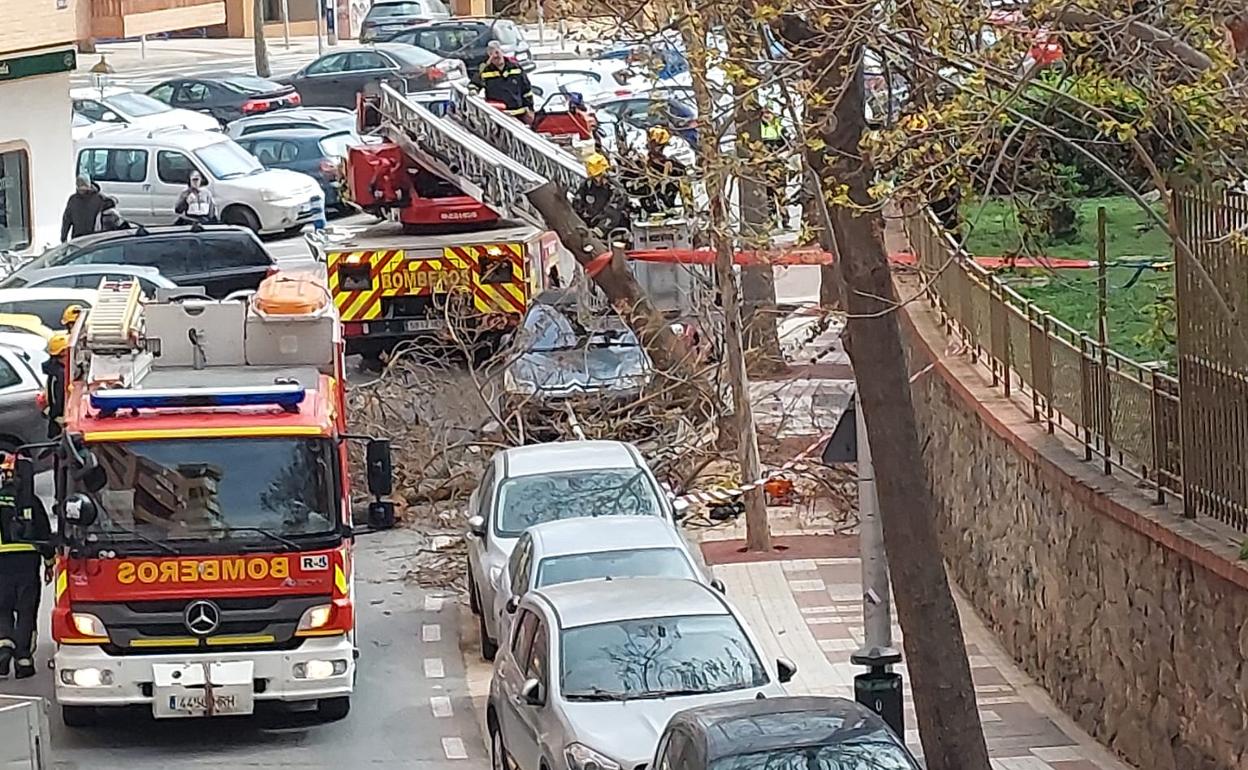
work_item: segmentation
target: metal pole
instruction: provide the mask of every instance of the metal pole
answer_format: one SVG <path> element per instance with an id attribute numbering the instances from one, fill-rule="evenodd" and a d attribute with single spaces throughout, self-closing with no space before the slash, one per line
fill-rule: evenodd
<path id="1" fill-rule="evenodd" d="M 327 23 L 326 15 L 332 11 L 333 5 L 333 0 L 325 0 L 325 3 L 319 8 L 316 16 L 317 28 L 317 52 L 319 58 L 323 53 L 323 31 Z"/>
<path id="2" fill-rule="evenodd" d="M 144 35 L 140 35 L 140 55 L 141 59 L 146 60 L 146 47 L 147 37 L 145 33 Z"/>
<path id="3" fill-rule="evenodd" d="M 1097 212 L 1097 280 L 1098 322 L 1097 326 L 1098 334 L 1098 343 L 1103 347 L 1108 344 L 1107 297 L 1107 211 L 1104 206 L 1099 206 Z"/>
<path id="4" fill-rule="evenodd" d="M 286 49 L 290 49 L 290 27 L 289 0 L 281 0 L 281 8 L 283 24 L 284 46 Z"/>
<path id="5" fill-rule="evenodd" d="M 851 663 L 867 667 L 868 671 L 855 677 L 855 700 L 881 715 L 899 737 L 904 737 L 904 712 L 902 678 L 890 668 L 901 661 L 901 653 L 892 646 L 891 597 L 888 566 L 884 543 L 884 535 L 864 414 L 859 397 L 855 392 L 855 403 L 859 505 L 859 534 L 863 600 L 864 640 L 862 649 L 851 655 Z"/>
<path id="6" fill-rule="evenodd" d="M 537 9 L 538 39 L 539 45 L 544 43 L 544 0 L 538 0 Z"/>

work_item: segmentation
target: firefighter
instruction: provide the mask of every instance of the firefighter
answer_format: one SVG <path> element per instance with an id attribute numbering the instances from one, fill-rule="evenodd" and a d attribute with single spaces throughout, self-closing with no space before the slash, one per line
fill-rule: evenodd
<path id="1" fill-rule="evenodd" d="M 586 161 L 585 165 L 588 177 L 575 194 L 573 204 L 575 210 L 588 226 L 607 236 L 617 229 L 628 230 L 630 225 L 627 196 L 610 174 L 610 161 L 601 153 L 593 153 Z"/>
<path id="2" fill-rule="evenodd" d="M 17 511 L 14 471 L 15 457 L 9 454 L 0 459 L 0 676 L 7 677 L 12 663 L 17 679 L 29 678 L 36 673 L 33 657 L 37 639 L 37 618 L 42 589 L 40 582 L 40 567 L 42 562 L 44 584 L 52 579 L 52 558 L 50 525 L 43 504 L 36 497 L 32 509 Z M 43 544 L 37 546 L 17 540 L 38 540 Z"/>
<path id="3" fill-rule="evenodd" d="M 772 206 L 774 220 L 781 225 L 785 225 L 788 219 L 787 212 L 788 162 L 789 138 L 784 130 L 780 117 L 768 108 L 763 108 L 761 115 L 760 138 L 767 153 L 764 173 L 768 195 Z M 788 222 L 790 229 L 793 223 Z"/>
<path id="4" fill-rule="evenodd" d="M 685 164 L 667 155 L 671 134 L 667 128 L 660 126 L 650 127 L 647 133 L 647 142 L 644 166 L 647 184 L 646 194 L 642 196 L 642 208 L 645 213 L 652 215 L 660 214 L 677 208 L 677 199 L 680 192 L 680 181 L 688 171 Z"/>
<path id="5" fill-rule="evenodd" d="M 67 332 L 59 331 L 52 335 L 47 344 L 48 359 L 42 365 L 43 372 L 47 376 L 46 391 L 48 426 L 48 438 L 57 438 L 62 431 L 65 402 L 66 376 L 68 369 L 69 336 Z"/>
<path id="6" fill-rule="evenodd" d="M 487 59 L 480 67 L 478 75 L 487 101 L 502 103 L 505 113 L 522 120 L 526 123 L 532 123 L 534 113 L 532 89 L 528 78 L 518 61 L 505 55 L 499 41 L 491 41 L 487 47 Z"/>

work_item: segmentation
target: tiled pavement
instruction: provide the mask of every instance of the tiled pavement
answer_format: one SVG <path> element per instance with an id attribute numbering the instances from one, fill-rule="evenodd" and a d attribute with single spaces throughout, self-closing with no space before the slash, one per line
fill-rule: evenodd
<path id="1" fill-rule="evenodd" d="M 727 586 L 729 596 L 745 614 L 769 653 L 794 659 L 800 669 L 790 691 L 853 697 L 853 677 L 863 670 L 849 663 L 848 656 L 862 645 L 860 566 L 854 557 L 716 565 L 714 570 Z M 971 609 L 963 603 L 959 604 L 985 734 L 995 770 L 1130 770 L 1062 714 L 1041 689 L 1013 665 Z M 905 683 L 906 740 L 917 755 L 921 753 L 916 720 L 910 698 L 908 673 L 904 664 L 898 667 Z M 900 646 L 900 629 L 894 626 L 895 644 Z"/>

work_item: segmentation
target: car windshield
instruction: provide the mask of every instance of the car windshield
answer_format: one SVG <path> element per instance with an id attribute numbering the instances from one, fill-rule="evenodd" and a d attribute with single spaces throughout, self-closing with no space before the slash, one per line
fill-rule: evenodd
<path id="1" fill-rule="evenodd" d="M 549 521 L 605 515 L 661 515 L 662 508 L 655 490 L 644 472 L 636 468 L 588 469 L 517 477 L 506 480 L 500 488 L 495 529 L 499 537 L 517 537 L 530 526 Z"/>
<path id="2" fill-rule="evenodd" d="M 335 454 L 330 440 L 277 438 L 166 440 L 100 443 L 92 445 L 93 454 L 106 473 L 107 486 L 93 496 L 101 512 L 95 527 L 106 537 L 125 541 L 129 532 L 160 541 L 228 539 L 246 545 L 261 541 L 272 548 L 275 535 L 282 538 L 331 533 L 336 527 Z"/>
<path id="3" fill-rule="evenodd" d="M 319 145 L 322 151 L 326 156 L 334 158 L 346 158 L 350 146 L 361 144 L 362 140 L 352 132 L 343 132 L 325 136 L 319 140 Z"/>
<path id="4" fill-rule="evenodd" d="M 220 180 L 242 177 L 263 171 L 264 167 L 257 159 L 232 141 L 227 140 L 208 145 L 194 151 L 197 158 L 202 162 L 213 177 Z"/>
<path id="5" fill-rule="evenodd" d="M 0 313 L 13 313 L 37 316 L 43 325 L 51 329 L 62 328 L 61 319 L 65 308 L 71 304 L 87 305 L 87 303 L 70 297 L 62 298 L 30 299 L 0 302 Z"/>
<path id="6" fill-rule="evenodd" d="M 577 581 L 607 578 L 634 577 L 663 577 L 697 579 L 697 575 L 685 554 L 679 548 L 653 548 L 615 551 L 604 551 L 548 557 L 539 562 L 536 578 L 535 588 Z"/>
<path id="7" fill-rule="evenodd" d="M 238 76 L 222 81 L 222 85 L 234 91 L 246 94 L 255 94 L 266 93 L 280 90 L 281 86 L 273 82 L 256 77 L 244 76 Z"/>
<path id="8" fill-rule="evenodd" d="M 788 748 L 721 758 L 710 763 L 710 770 L 918 770 L 916 766 L 901 748 L 886 735 L 878 733 L 872 735 L 858 736 L 849 741 L 832 745 Z"/>
<path id="9" fill-rule="evenodd" d="M 123 115 L 133 117 L 141 117 L 171 111 L 172 107 L 145 94 L 135 93 L 121 93 L 105 97 L 102 101 L 117 112 Z"/>
<path id="10" fill-rule="evenodd" d="M 567 629 L 561 632 L 561 689 L 566 699 L 634 699 L 733 691 L 768 684 L 768 676 L 754 648 L 733 615 L 695 615 L 619 621 Z"/>
<path id="11" fill-rule="evenodd" d="M 405 16 L 419 16 L 424 13 L 422 4 L 418 2 L 400 2 L 398 3 L 379 3 L 372 6 L 367 15 L 368 19 L 375 19 Z"/>

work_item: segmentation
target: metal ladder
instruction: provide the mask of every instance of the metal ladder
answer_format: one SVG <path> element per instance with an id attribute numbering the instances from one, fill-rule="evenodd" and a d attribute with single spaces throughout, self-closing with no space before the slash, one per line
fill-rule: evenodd
<path id="1" fill-rule="evenodd" d="M 430 170 L 459 187 L 465 194 L 477 199 L 505 217 L 517 218 L 539 227 L 545 227 L 542 220 L 525 195 L 548 181 L 547 177 L 502 152 L 455 121 L 435 115 L 426 108 L 386 84 L 380 84 L 377 109 L 385 119 L 383 128 L 387 135 L 410 156 L 417 159 Z"/>
<path id="2" fill-rule="evenodd" d="M 133 348 L 141 331 L 140 284 L 136 281 L 113 281 L 106 279 L 99 284 L 97 300 L 87 315 L 85 331 L 87 346 L 93 350 L 129 351 Z"/>
<path id="3" fill-rule="evenodd" d="M 531 129 L 513 117 L 507 115 L 470 91 L 465 84 L 453 84 L 449 116 L 502 153 L 561 186 L 566 192 L 573 193 L 587 177 L 584 165 L 572 153 Z"/>

